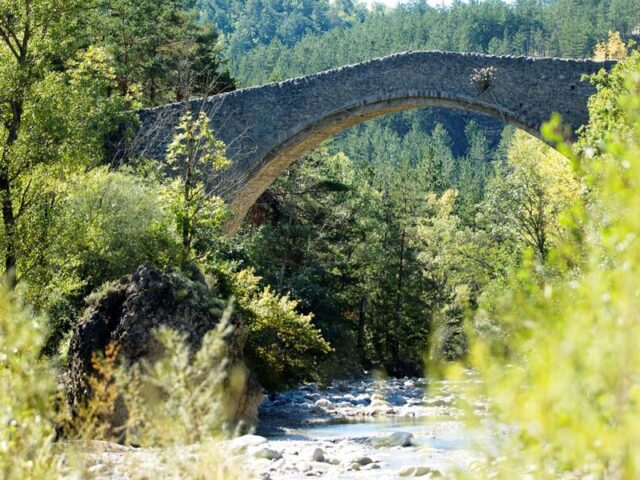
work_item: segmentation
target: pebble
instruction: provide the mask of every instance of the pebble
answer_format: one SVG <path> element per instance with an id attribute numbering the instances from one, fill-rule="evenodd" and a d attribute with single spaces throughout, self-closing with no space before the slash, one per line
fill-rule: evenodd
<path id="1" fill-rule="evenodd" d="M 402 406 L 406 404 L 407 402 L 405 398 L 401 395 L 397 394 L 393 395 L 389 395 L 388 400 L 392 405 L 397 406 Z"/>
<path id="2" fill-rule="evenodd" d="M 267 442 L 267 440 L 265 437 L 254 435 L 244 435 L 234 439 L 229 443 L 229 447 L 232 453 L 236 454 L 245 452 L 248 448 L 255 447 L 263 444 Z"/>
<path id="3" fill-rule="evenodd" d="M 325 398 L 321 398 L 315 402 L 315 406 L 327 409 L 333 409 L 334 407 L 333 403 L 329 400 Z"/>
<path id="4" fill-rule="evenodd" d="M 398 472 L 398 476 L 403 477 L 409 477 L 411 476 L 416 477 L 420 477 L 428 475 L 432 478 L 437 478 L 442 477 L 441 471 L 424 466 L 410 466 L 402 469 Z"/>
<path id="5" fill-rule="evenodd" d="M 106 473 L 109 469 L 107 465 L 98 463 L 88 468 L 87 472 L 95 475 L 102 474 Z"/>
<path id="6" fill-rule="evenodd" d="M 324 452 L 321 448 L 316 448 L 313 453 L 312 456 L 313 461 L 318 462 L 326 462 Z"/>
<path id="7" fill-rule="evenodd" d="M 431 398 L 425 398 L 424 403 L 429 406 L 449 406 L 453 404 L 456 398 L 452 395 L 447 396 Z"/>

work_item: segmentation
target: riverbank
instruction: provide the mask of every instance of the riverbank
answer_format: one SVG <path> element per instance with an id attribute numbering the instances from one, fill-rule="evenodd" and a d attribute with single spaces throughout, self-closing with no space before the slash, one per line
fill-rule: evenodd
<path id="1" fill-rule="evenodd" d="M 346 382 L 335 382 L 326 388 L 311 383 L 273 396 L 262 403 L 256 434 L 239 437 L 214 449 L 219 460 L 211 459 L 219 471 L 213 478 L 253 478 L 265 480 L 286 480 L 316 477 L 331 479 L 398 478 L 411 477 L 436 478 L 449 477 L 456 469 L 469 470 L 481 457 L 476 447 L 477 442 L 486 443 L 487 433 L 467 427 L 463 417 L 471 410 L 460 406 L 466 400 L 462 390 L 466 382 L 431 382 L 418 378 L 376 380 L 368 379 Z M 107 480 L 125 479 L 133 466 L 136 471 L 148 471 L 147 478 L 167 473 L 171 462 L 186 464 L 199 462 L 212 451 L 208 446 L 195 446 L 172 449 L 170 456 L 159 449 L 134 449 L 109 445 L 109 447 L 90 455 L 95 478 Z M 485 416 L 486 406 L 479 402 L 470 409 L 479 417 Z"/>

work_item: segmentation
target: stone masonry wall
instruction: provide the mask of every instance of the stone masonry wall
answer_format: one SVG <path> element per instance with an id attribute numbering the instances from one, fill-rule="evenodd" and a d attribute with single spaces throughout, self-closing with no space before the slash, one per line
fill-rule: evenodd
<path id="1" fill-rule="evenodd" d="M 442 52 L 406 52 L 287 81 L 239 90 L 205 99 L 168 105 L 139 111 L 140 125 L 133 140 L 120 151 L 129 158 L 139 156 L 162 159 L 179 118 L 187 107 L 196 113 L 203 110 L 210 116 L 213 130 L 225 143 L 234 166 L 215 179 L 215 189 L 229 204 L 237 216 L 228 228 L 237 229 L 246 212 L 264 190 L 293 162 L 327 138 L 350 126 L 387 113 L 429 106 L 448 107 L 488 114 L 539 136 L 540 126 L 557 111 L 574 132 L 588 121 L 587 100 L 596 90 L 583 76 L 595 73 L 603 68 L 609 70 L 615 63 L 583 60 L 549 59 Z M 494 72 L 488 86 L 471 80 L 478 70 L 492 68 Z"/>

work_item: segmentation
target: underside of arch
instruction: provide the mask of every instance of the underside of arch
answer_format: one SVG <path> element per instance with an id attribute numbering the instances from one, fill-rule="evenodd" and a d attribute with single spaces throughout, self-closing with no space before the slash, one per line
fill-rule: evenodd
<path id="1" fill-rule="evenodd" d="M 539 128 L 526 123 L 501 106 L 476 98 L 455 98 L 440 94 L 430 95 L 412 93 L 391 97 L 366 99 L 348 107 L 337 107 L 331 113 L 286 133 L 280 143 L 274 147 L 256 163 L 251 176 L 241 188 L 233 194 L 229 200 L 229 205 L 234 216 L 225 226 L 225 233 L 233 234 L 240 228 L 248 211 L 267 188 L 294 163 L 326 140 L 347 129 L 362 123 L 388 114 L 415 109 L 433 107 L 457 109 L 487 115 L 515 126 L 541 139 Z"/>

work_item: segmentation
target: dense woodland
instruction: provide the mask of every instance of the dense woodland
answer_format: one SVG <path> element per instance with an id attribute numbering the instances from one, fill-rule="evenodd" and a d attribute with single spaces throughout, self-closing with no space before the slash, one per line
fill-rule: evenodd
<path id="1" fill-rule="evenodd" d="M 634 41 L 640 34 L 640 3 L 636 0 L 472 0 L 437 9 L 417 0 L 395 9 L 368 8 L 353 0 L 0 0 L 0 253 L 5 282 L 0 303 L 0 407 L 0 454 L 0 478 L 54 478 L 60 465 L 53 439 L 64 411 L 55 380 L 66 362 L 71 334 L 88 303 L 109 291 L 111 283 L 142 265 L 205 278 L 208 285 L 225 295 L 247 325 L 246 360 L 264 388 L 277 391 L 302 381 L 354 376 L 373 370 L 399 376 L 456 372 L 463 365 L 482 374 L 481 394 L 494 400 L 497 418 L 522 425 L 522 435 L 513 434 L 501 460 L 487 466 L 487 477 L 512 478 L 526 458 L 534 478 L 593 474 L 592 478 L 634 478 L 640 470 L 637 326 L 640 212 L 640 58 Z M 163 164 L 144 159 L 112 164 L 113 142 L 138 109 L 287 78 L 410 49 L 426 49 L 625 60 L 611 73 L 591 78 L 599 90 L 590 103 L 591 122 L 574 145 L 565 145 L 560 118 L 551 119 L 543 133 L 549 145 L 511 127 L 473 115 L 429 110 L 392 115 L 344 132 L 295 164 L 257 201 L 238 236 L 224 237 L 221 229 L 231 213 L 211 192 L 209 171 L 226 169 L 232 161 L 203 116 L 186 111 Z M 87 439 L 93 430 L 74 428 Z M 220 356 L 214 340 L 206 344 Z"/>
<path id="2" fill-rule="evenodd" d="M 609 31 L 618 31 L 626 39 L 639 35 L 637 21 L 640 14 L 640 5 L 635 0 L 518 0 L 511 2 L 496 0 L 462 2 L 455 0 L 450 8 L 431 8 L 426 1 L 415 0 L 392 10 L 381 7 L 365 13 L 350 1 L 326 2 L 271 0 L 257 0 L 246 2 L 201 2 L 205 15 L 218 19 L 221 14 L 225 43 L 225 57 L 231 59 L 230 70 L 241 85 L 261 84 L 269 80 L 281 80 L 408 50 L 436 50 L 536 56 L 591 57 L 597 43 L 606 38 Z M 296 25 L 288 35 L 279 29 Z M 259 28 L 271 21 L 271 27 Z M 249 23 L 256 28 L 244 28 Z"/>

